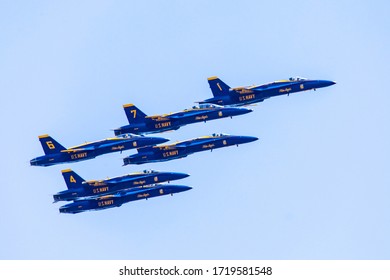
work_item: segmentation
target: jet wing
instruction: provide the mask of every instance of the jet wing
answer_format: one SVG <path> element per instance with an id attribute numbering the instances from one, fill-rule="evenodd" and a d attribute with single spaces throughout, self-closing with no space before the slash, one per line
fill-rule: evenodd
<path id="1" fill-rule="evenodd" d="M 154 189 L 158 186 L 153 186 L 155 187 L 144 188 L 146 187 L 138 187 L 129 189 L 125 191 L 123 191 L 117 194 L 121 195 L 119 196 L 124 196 L 132 194 L 139 194 L 144 193 L 152 189 Z"/>
<path id="2" fill-rule="evenodd" d="M 121 179 L 108 179 L 110 180 L 105 180 L 104 184 L 105 183 L 109 185 L 117 184 L 122 182 L 125 180 Z"/>
<path id="3" fill-rule="evenodd" d="M 129 181 L 133 181 L 139 180 L 145 177 L 150 174 L 145 174 L 142 176 L 127 177 L 115 178 L 105 180 L 105 183 L 108 184 L 116 184 Z"/>
<path id="4" fill-rule="evenodd" d="M 184 148 L 194 146 L 194 145 L 205 144 L 211 143 L 215 141 L 221 139 L 219 138 L 209 137 L 205 138 L 207 137 L 203 138 L 198 138 L 191 141 L 187 141 L 179 144 L 175 146 L 179 148 Z"/>
<path id="5" fill-rule="evenodd" d="M 203 115 L 210 111 L 202 110 L 190 110 L 192 111 L 183 112 L 175 114 L 170 116 L 171 119 L 179 119 L 179 118 L 195 116 L 199 115 Z"/>
<path id="6" fill-rule="evenodd" d="M 72 153 L 83 151 L 91 151 L 95 150 L 95 147 L 86 147 L 84 148 L 71 148 L 64 150 L 60 151 L 63 152 L 67 152 L 69 153 L 74 152 Z"/>
<path id="7" fill-rule="evenodd" d="M 154 151 L 154 147 L 152 146 L 147 146 L 145 147 L 137 148 L 137 152 L 140 153 L 145 153 L 152 152 Z"/>

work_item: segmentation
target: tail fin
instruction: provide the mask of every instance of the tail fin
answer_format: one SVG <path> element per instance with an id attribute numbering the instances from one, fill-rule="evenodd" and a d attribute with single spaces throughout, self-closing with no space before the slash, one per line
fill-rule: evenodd
<path id="1" fill-rule="evenodd" d="M 77 173 L 70 169 L 66 169 L 61 171 L 68 189 L 71 189 L 83 187 L 82 182 L 86 181 L 77 174 Z"/>
<path id="2" fill-rule="evenodd" d="M 127 117 L 129 123 L 138 122 L 143 122 L 145 117 L 148 116 L 144 113 L 133 104 L 124 104 L 123 107 Z"/>
<path id="3" fill-rule="evenodd" d="M 45 135 L 38 136 L 39 140 L 40 141 L 45 154 L 47 155 L 61 152 L 61 150 L 66 150 L 66 148 L 64 147 L 51 137 L 47 134 Z"/>
<path id="4" fill-rule="evenodd" d="M 208 82 L 209 84 L 214 97 L 225 95 L 229 93 L 229 91 L 230 87 L 217 77 L 215 76 L 208 78 Z"/>

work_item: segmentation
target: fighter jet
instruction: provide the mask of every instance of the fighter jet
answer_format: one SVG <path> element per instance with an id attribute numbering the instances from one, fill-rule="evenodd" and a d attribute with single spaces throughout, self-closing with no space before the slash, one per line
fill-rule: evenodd
<path id="1" fill-rule="evenodd" d="M 258 138 L 250 136 L 236 136 L 224 134 L 213 134 L 210 136 L 205 136 L 185 141 L 178 142 L 174 144 L 140 148 L 137 149 L 138 153 L 124 158 L 124 165 L 133 164 L 140 164 L 152 162 L 158 162 L 171 160 L 185 157 L 193 153 L 225 147 L 233 145 L 237 145 L 247 143 L 258 140 Z"/>
<path id="2" fill-rule="evenodd" d="M 66 183 L 68 190 L 62 191 L 54 195 L 53 194 L 54 202 L 63 201 L 78 200 L 83 198 L 107 195 L 128 189 L 153 184 L 181 179 L 189 176 L 188 174 L 171 172 L 162 172 L 151 170 L 145 170 L 141 172 L 132 173 L 127 175 L 116 177 L 100 180 L 94 180 L 86 181 L 75 172 L 70 169 L 62 170 L 62 174 Z"/>
<path id="3" fill-rule="evenodd" d="M 169 141 L 168 139 L 157 137 L 149 137 L 127 134 L 120 137 L 109 138 L 102 140 L 93 142 L 89 142 L 76 146 L 67 149 L 60 144 L 58 142 L 48 135 L 42 135 L 38 137 L 44 151 L 45 155 L 32 159 L 29 163 L 33 166 L 49 166 L 61 163 L 73 162 L 90 159 L 103 154 L 142 147 L 150 145 L 160 144 Z"/>
<path id="4" fill-rule="evenodd" d="M 192 189 L 192 188 L 187 186 L 173 185 L 153 185 L 155 186 L 139 187 L 130 189 L 127 191 L 120 192 L 112 195 L 108 195 L 95 198 L 85 199 L 78 200 L 60 207 L 59 210 L 60 213 L 67 213 L 74 214 L 86 211 L 108 209 L 106 208 L 118 207 L 125 203 L 137 200 L 145 199 L 171 194 L 177 193 L 185 191 Z"/>
<path id="5" fill-rule="evenodd" d="M 261 102 L 268 98 L 280 95 L 289 94 L 302 91 L 315 90 L 318 88 L 327 87 L 335 84 L 335 81 L 323 80 L 314 80 L 298 77 L 273 82 L 261 85 L 245 86 L 241 87 L 231 88 L 216 76 L 207 79 L 214 97 L 198 102 L 199 104 L 210 103 L 222 105 L 238 106 Z"/>
<path id="6" fill-rule="evenodd" d="M 176 130 L 185 125 L 200 122 L 235 116 L 252 112 L 252 109 L 231 107 L 227 108 L 213 104 L 202 104 L 198 106 L 194 106 L 190 109 L 185 109 L 185 110 L 173 113 L 160 115 L 148 116 L 134 105 L 132 104 L 125 104 L 123 107 L 127 117 L 129 124 L 114 130 L 115 135 L 120 135 L 124 133 L 144 134 L 155 133 L 172 130 Z"/>

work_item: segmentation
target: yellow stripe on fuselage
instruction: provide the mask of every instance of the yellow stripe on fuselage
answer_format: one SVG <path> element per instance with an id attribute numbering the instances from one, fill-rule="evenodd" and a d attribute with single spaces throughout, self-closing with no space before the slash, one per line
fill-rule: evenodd
<path id="1" fill-rule="evenodd" d="M 101 140 L 94 141 L 90 142 L 86 142 L 82 144 L 76 146 L 70 147 L 66 150 L 71 150 L 80 148 L 90 144 L 102 142 L 106 140 L 110 141 L 114 141 L 127 140 L 131 138 L 122 138 L 118 137 L 114 137 L 112 138 L 108 138 Z"/>

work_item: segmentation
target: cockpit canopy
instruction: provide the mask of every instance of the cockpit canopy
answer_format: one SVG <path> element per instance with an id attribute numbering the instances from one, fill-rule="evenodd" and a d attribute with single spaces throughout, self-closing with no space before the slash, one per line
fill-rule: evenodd
<path id="1" fill-rule="evenodd" d="M 118 135 L 118 137 L 127 138 L 133 138 L 138 137 L 140 136 L 135 134 L 129 133 L 124 134 Z"/>
<path id="2" fill-rule="evenodd" d="M 300 77 L 291 77 L 290 76 L 289 81 L 299 81 L 308 80 L 306 78 Z"/>
<path id="3" fill-rule="evenodd" d="M 215 137 L 227 136 L 229 134 L 221 133 L 213 133 L 212 136 Z"/>
<path id="4" fill-rule="evenodd" d="M 192 109 L 201 109 L 216 108 L 220 108 L 223 106 L 213 104 L 205 103 L 203 104 L 201 104 L 197 106 L 193 106 Z"/>
<path id="5" fill-rule="evenodd" d="M 154 173 L 157 171 L 150 169 L 146 170 L 143 170 L 143 173 L 148 174 Z"/>

